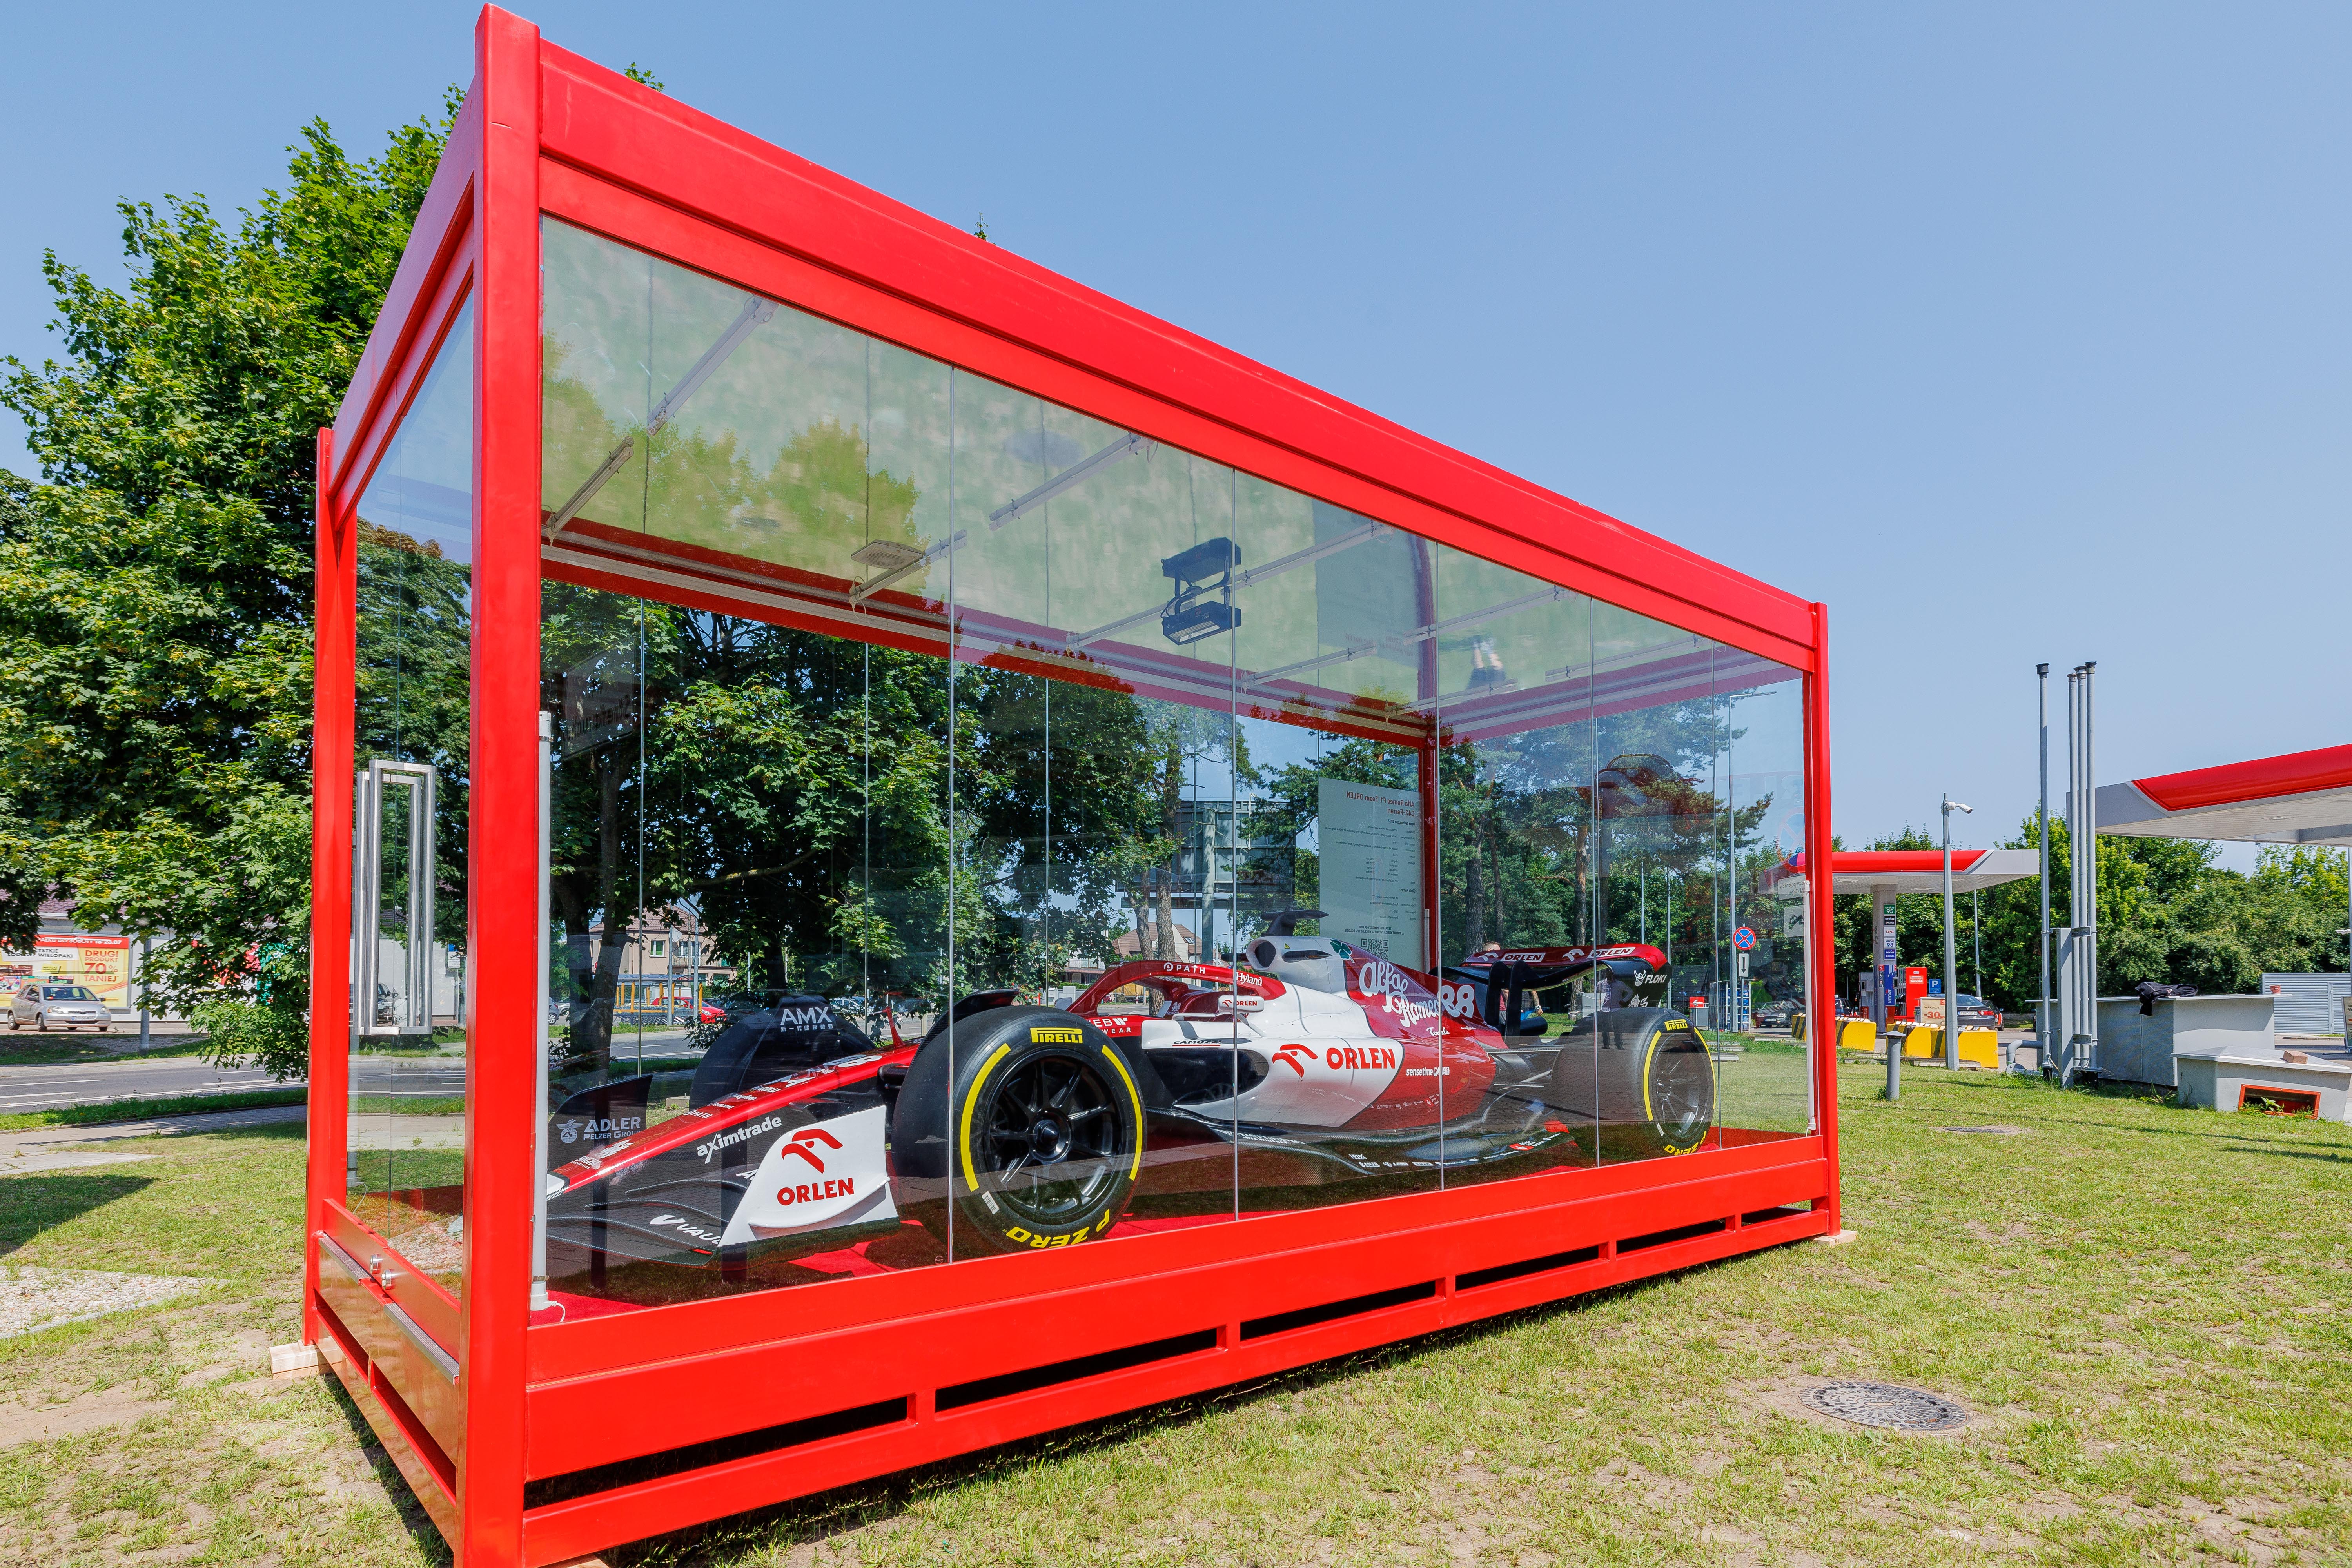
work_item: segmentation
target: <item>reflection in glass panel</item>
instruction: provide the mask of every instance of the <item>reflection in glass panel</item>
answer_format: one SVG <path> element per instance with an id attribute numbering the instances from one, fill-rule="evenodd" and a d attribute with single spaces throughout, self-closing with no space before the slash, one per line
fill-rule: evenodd
<path id="1" fill-rule="evenodd" d="M 1784 1136 L 1807 1125 L 1797 1047 L 1793 1101 L 1745 1035 L 1713 1050 L 1740 924 L 1765 921 L 1802 791 L 1788 671 L 553 223 L 548 224 L 545 705 L 551 720 L 551 986 L 555 1001 L 546 1270 L 557 1307 L 659 1301 L 1097 1242 L 1265 1213 L 1683 1152 L 1738 1136 Z M 1784 985 L 1801 973 L 1801 942 L 1778 927 L 1751 984 Z"/>
<path id="2" fill-rule="evenodd" d="M 347 1180 L 352 1211 L 396 1246 L 415 1268 L 457 1292 L 462 1273 L 465 1047 L 467 809 L 468 769 L 473 344 L 470 303 L 463 308 L 357 506 L 354 926 Z"/>

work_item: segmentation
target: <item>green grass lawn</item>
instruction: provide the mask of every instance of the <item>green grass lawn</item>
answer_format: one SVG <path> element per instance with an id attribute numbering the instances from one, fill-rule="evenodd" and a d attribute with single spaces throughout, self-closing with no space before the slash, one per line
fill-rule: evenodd
<path id="1" fill-rule="evenodd" d="M 297 1105 L 306 1101 L 308 1090 L 300 1087 L 237 1089 L 161 1097 L 138 1097 L 26 1112 L 0 1114 L 0 1132 L 52 1127 L 89 1125 L 160 1117 Z M 392 1101 L 392 1105 L 448 1103 L 462 1110 L 463 1100 Z"/>
<path id="2" fill-rule="evenodd" d="M 142 1052 L 130 1043 L 135 1037 L 135 1022 L 126 1031 L 110 1034 L 56 1031 L 21 1035 L 14 1031 L 0 1032 L 0 1066 L 68 1065 L 87 1062 L 142 1060 L 201 1055 L 209 1043 L 203 1036 L 152 1037 L 164 1041 Z"/>
<path id="3" fill-rule="evenodd" d="M 1520 1315 L 618 1551 L 616 1564 L 1963 1563 L 2347 1563 L 2352 1542 L 2352 1128 L 2176 1110 L 2155 1101 L 1914 1067 L 1899 1105 L 1878 1101 L 1871 1067 L 1843 1073 L 1849 1246 L 1796 1246 Z M 210 1276 L 217 1288 L 165 1306 L 1 1343 L 0 1436 L 27 1400 L 131 1413 L 124 1424 L 0 1448 L 0 1562 L 445 1563 L 446 1555 L 331 1382 L 259 1379 L 261 1347 L 294 1337 L 300 1129 L 142 1144 L 151 1163 L 0 1180 L 0 1262 Z M 1954 1395 L 1979 1419 L 1948 1436 L 1881 1435 L 1800 1414 L 1794 1392 L 1833 1377 L 1879 1378 Z M 1989 1123 L 2021 1129 L 2015 1137 L 1938 1131 Z"/>

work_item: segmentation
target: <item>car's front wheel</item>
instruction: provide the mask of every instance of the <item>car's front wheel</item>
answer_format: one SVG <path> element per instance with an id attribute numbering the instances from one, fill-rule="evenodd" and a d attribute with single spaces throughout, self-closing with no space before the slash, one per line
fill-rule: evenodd
<path id="1" fill-rule="evenodd" d="M 1139 1175 L 1146 1128 L 1144 1092 L 1137 1068 L 1100 1030 L 1072 1015 L 1043 1007 L 991 1007 L 929 1038 L 912 1064 L 894 1117 L 891 1149 L 900 1174 L 943 1185 L 946 1198 L 920 1205 L 930 1223 L 944 1223 L 954 1253 L 1007 1253 L 1076 1245 L 1099 1237 L 1118 1220 Z"/>

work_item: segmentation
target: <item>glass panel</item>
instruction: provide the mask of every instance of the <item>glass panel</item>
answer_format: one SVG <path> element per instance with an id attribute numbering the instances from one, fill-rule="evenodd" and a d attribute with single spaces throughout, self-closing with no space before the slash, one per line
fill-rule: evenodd
<path id="1" fill-rule="evenodd" d="M 1715 1068 L 1680 994 L 1728 966 L 1733 926 L 1764 920 L 1801 786 L 1794 731 L 1754 740 L 1787 674 L 1677 631 L 550 222 L 546 657 L 555 809 L 551 857 L 558 1064 L 547 1269 L 554 1305 L 644 1303 L 1049 1247 L 1695 1148 L 1718 1137 Z M 1789 1106 L 1759 1078 L 1746 1135 L 1788 1128 Z M 1801 973 L 1779 936 L 1759 973 Z"/>
<path id="2" fill-rule="evenodd" d="M 1733 1038 L 1718 1030 L 1717 1129 L 1723 1142 L 1804 1134 L 1812 1124 L 1812 1096 L 1808 1049 L 1790 1037 L 1790 1014 L 1806 1007 L 1810 970 L 1800 881 L 1782 875 L 1803 847 L 1805 825 L 1801 678 L 1798 672 L 1725 650 L 1717 652 L 1717 680 L 1723 685 L 1725 809 L 1733 835 L 1727 921 L 1732 931 L 1725 1014 Z"/>
<path id="3" fill-rule="evenodd" d="M 457 1293 L 462 1286 L 467 818 L 469 703 L 473 342 L 470 303 L 460 310 L 433 365 L 358 503 L 353 994 L 347 1180 L 353 1212 L 396 1246 L 413 1266 Z"/>

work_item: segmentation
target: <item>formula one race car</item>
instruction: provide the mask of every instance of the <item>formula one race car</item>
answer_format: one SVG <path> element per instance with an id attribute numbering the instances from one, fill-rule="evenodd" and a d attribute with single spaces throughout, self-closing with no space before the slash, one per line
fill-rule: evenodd
<path id="1" fill-rule="evenodd" d="M 1405 969 L 1341 941 L 1290 934 L 1295 910 L 1246 947 L 1241 967 L 1147 960 L 1113 967 L 1065 1010 L 1019 1005 L 1012 992 L 980 993 L 959 1001 L 919 1043 L 879 1047 L 819 996 L 793 997 L 730 1024 L 700 1063 L 686 1112 L 590 1149 L 546 1176 L 551 1274 L 630 1259 L 717 1267 L 780 1247 L 804 1256 L 917 1228 L 958 1256 L 1076 1245 L 1102 1237 L 1160 1195 L 1178 1205 L 1204 1151 L 1239 1150 L 1236 1184 L 1250 1191 L 1379 1181 L 1475 1167 L 1495 1175 L 1692 1151 L 1710 1137 L 1716 1089 L 1709 1049 L 1679 1012 L 1637 1003 L 1655 990 L 1664 957 L 1645 945 L 1488 952 L 1437 976 Z M 1557 1036 L 1535 999 L 1582 991 L 1587 1009 Z"/>

